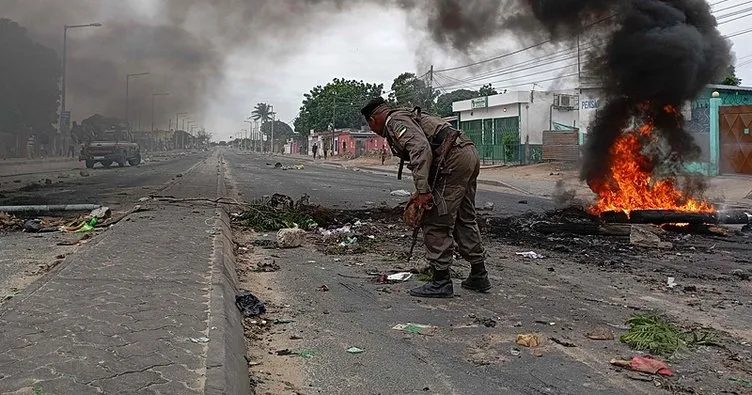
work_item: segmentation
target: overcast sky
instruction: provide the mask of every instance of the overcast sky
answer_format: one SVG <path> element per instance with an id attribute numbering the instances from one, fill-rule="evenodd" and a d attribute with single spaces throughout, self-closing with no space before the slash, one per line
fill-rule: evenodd
<path id="1" fill-rule="evenodd" d="M 389 1 L 339 2 L 347 11 L 335 9 L 332 2 L 293 0 L 220 0 L 212 2 L 201 0 L 0 0 L 0 15 L 12 18 L 28 28 L 47 45 L 59 51 L 62 47 L 61 32 L 63 23 L 104 22 L 103 28 L 76 30 L 69 38 L 68 107 L 78 121 L 96 112 L 119 117 L 124 111 L 124 77 L 126 73 L 149 71 L 152 75 L 131 82 L 130 121 L 143 125 L 149 123 L 150 93 L 168 91 L 171 95 L 160 99 L 157 106 L 156 127 L 166 128 L 177 112 L 190 111 L 190 118 L 202 123 L 219 140 L 238 135 L 255 104 L 261 102 L 272 104 L 281 121 L 290 122 L 296 117 L 305 93 L 336 78 L 352 79 L 383 84 L 388 92 L 394 77 L 404 72 L 426 73 L 431 65 L 435 65 L 434 86 L 443 92 L 462 88 L 477 89 L 487 82 L 499 90 L 570 89 L 577 86 L 577 52 L 575 43 L 545 46 L 510 56 L 502 56 L 535 43 L 538 38 L 513 36 L 508 32 L 462 55 L 438 48 L 424 31 L 425 17 L 388 7 Z M 723 34 L 728 35 L 748 30 L 752 20 L 748 0 L 711 0 Z M 752 31 L 732 38 L 739 66 L 737 72 L 745 85 L 752 86 Z M 495 57 L 501 58 L 470 68 L 452 68 Z M 584 53 L 590 44 L 585 33 L 580 45 Z"/>
<path id="2" fill-rule="evenodd" d="M 337 77 L 383 83 L 388 91 L 393 79 L 401 72 L 410 71 L 423 74 L 432 62 L 439 69 L 468 63 L 472 60 L 452 57 L 433 47 L 420 33 L 407 25 L 406 15 L 399 11 L 367 6 L 362 9 L 345 13 L 333 18 L 330 24 L 309 33 L 315 37 L 295 56 L 278 59 L 265 57 L 263 53 L 239 53 L 228 62 L 227 84 L 221 97 L 216 98 L 207 114 L 206 125 L 218 139 L 226 139 L 248 126 L 242 122 L 248 115 L 253 104 L 263 102 L 273 104 L 280 120 L 290 123 L 296 116 L 304 94 L 316 85 L 325 84 Z M 576 77 L 566 77 L 576 70 L 575 62 L 565 48 L 547 48 L 549 55 L 539 51 L 535 53 L 516 55 L 482 69 L 466 70 L 436 73 L 435 84 L 441 89 L 476 88 L 489 81 L 501 89 L 508 85 L 510 90 L 530 90 L 536 80 L 545 89 L 576 87 Z M 752 32 L 731 38 L 740 66 L 736 72 L 743 80 L 743 85 L 752 85 Z M 727 35 L 748 29 L 752 20 L 751 16 L 723 23 L 734 16 L 719 20 L 722 34 Z M 745 0 L 714 0 L 717 17 L 744 8 Z M 488 44 L 484 55 L 489 57 L 509 52 L 515 45 L 513 38 Z M 524 62 L 537 58 L 547 65 L 532 69 Z M 488 76 L 460 83 L 475 75 Z M 476 55 L 473 60 L 483 59 L 483 55 Z"/>

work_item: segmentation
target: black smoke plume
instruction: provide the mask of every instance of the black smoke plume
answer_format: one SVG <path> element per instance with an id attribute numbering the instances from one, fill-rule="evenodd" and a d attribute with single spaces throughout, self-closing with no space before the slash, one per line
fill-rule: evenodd
<path id="1" fill-rule="evenodd" d="M 599 111 L 588 136 L 589 141 L 580 178 L 589 182 L 605 180 L 610 165 L 610 149 L 632 120 L 652 122 L 656 130 L 666 141 L 671 150 L 671 159 L 681 162 L 696 157 L 700 151 L 693 138 L 683 127 L 684 121 L 680 111 L 684 103 L 695 98 L 706 85 L 717 79 L 731 62 L 730 43 L 717 31 L 717 23 L 706 0 L 532 0 L 533 12 L 555 39 L 570 37 L 582 29 L 582 15 L 603 19 L 600 28 L 610 31 L 605 46 L 601 51 L 593 53 L 588 69 L 602 85 L 606 96 L 606 106 Z M 653 166 L 660 164 L 658 159 Z"/>

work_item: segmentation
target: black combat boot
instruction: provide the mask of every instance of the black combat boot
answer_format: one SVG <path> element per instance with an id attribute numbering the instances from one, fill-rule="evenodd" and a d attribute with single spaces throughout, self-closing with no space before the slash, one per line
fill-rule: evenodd
<path id="1" fill-rule="evenodd" d="M 426 283 L 419 287 L 415 288 L 410 291 L 410 295 L 418 297 L 431 298 L 453 298 L 453 285 L 450 276 L 449 270 L 440 270 L 432 269 L 432 277 L 431 281 Z"/>
<path id="2" fill-rule="evenodd" d="M 478 292 L 485 292 L 489 291 L 492 287 L 490 282 L 488 278 L 488 274 L 483 263 L 471 265 L 471 270 L 469 275 L 467 279 L 461 282 L 461 286 L 462 288 Z"/>

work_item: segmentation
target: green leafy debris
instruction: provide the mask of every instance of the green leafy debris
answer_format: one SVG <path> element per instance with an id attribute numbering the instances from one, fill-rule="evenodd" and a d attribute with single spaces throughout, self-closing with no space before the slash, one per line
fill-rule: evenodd
<path id="1" fill-rule="evenodd" d="M 685 331 L 676 325 L 655 314 L 635 314 L 626 322 L 630 327 L 629 331 L 620 337 L 620 341 L 639 351 L 648 351 L 658 355 L 671 356 L 677 352 L 693 347 L 702 346 L 719 346 L 719 340 L 716 334 L 708 330 L 699 330 Z"/>

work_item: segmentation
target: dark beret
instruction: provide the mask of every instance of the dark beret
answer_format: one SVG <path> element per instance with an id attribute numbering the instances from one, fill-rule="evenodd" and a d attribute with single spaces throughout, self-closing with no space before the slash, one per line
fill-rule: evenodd
<path id="1" fill-rule="evenodd" d="M 382 105 L 386 105 L 386 101 L 381 97 L 375 97 L 370 100 L 361 110 L 362 115 L 366 118 L 370 118 L 375 109 Z"/>

